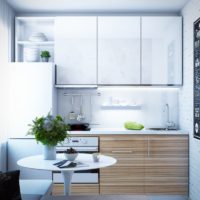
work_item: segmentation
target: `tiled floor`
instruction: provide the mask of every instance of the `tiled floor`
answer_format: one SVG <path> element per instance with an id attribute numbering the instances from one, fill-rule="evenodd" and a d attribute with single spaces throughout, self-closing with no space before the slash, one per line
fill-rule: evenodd
<path id="1" fill-rule="evenodd" d="M 146 197 L 148 198 L 146 199 L 151 200 L 188 200 L 188 197 L 187 196 L 173 195 L 159 195 L 153 196 L 150 195 Z"/>
<path id="2" fill-rule="evenodd" d="M 187 196 L 173 195 L 138 195 L 107 195 L 100 196 L 96 195 L 98 196 L 71 196 L 67 197 L 61 196 L 47 196 L 42 198 L 42 200 L 188 200 L 188 198 Z"/>

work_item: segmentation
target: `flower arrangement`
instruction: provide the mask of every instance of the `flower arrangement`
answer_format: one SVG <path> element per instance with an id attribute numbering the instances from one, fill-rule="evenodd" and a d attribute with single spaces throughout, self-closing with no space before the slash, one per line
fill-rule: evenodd
<path id="1" fill-rule="evenodd" d="M 64 121 L 61 116 L 57 115 L 58 116 L 54 117 L 48 113 L 49 114 L 45 117 L 36 117 L 36 118 L 31 125 L 30 123 L 29 126 L 31 127 L 28 132 L 28 135 L 34 135 L 37 142 L 40 142 L 45 145 L 51 146 L 55 146 L 59 143 L 63 141 L 68 137 L 68 133 L 69 127 Z"/>

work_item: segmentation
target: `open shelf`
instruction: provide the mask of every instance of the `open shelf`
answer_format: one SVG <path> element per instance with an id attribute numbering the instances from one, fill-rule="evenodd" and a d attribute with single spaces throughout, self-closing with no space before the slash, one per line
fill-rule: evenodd
<path id="1" fill-rule="evenodd" d="M 49 51 L 51 56 L 50 61 L 51 62 L 55 61 L 54 60 L 54 26 L 55 18 L 51 17 L 16 17 L 15 22 L 15 28 L 16 26 L 15 33 L 15 61 L 18 62 L 26 62 L 27 60 L 25 57 L 25 52 L 26 48 L 31 48 L 33 47 L 38 49 L 38 59 L 34 59 L 37 60 L 34 62 L 39 62 L 40 60 L 40 52 L 43 51 Z M 29 41 L 29 38 L 36 33 L 42 33 L 45 35 L 46 39 L 45 41 Z"/>
<path id="2" fill-rule="evenodd" d="M 17 44 L 20 45 L 27 45 L 32 46 L 30 45 L 36 46 L 34 45 L 41 46 L 53 46 L 54 45 L 54 41 L 49 41 L 37 42 L 23 41 L 17 41 Z"/>
<path id="3" fill-rule="evenodd" d="M 104 109 L 133 109 L 137 110 L 141 109 L 141 105 L 102 105 L 100 106 Z"/>

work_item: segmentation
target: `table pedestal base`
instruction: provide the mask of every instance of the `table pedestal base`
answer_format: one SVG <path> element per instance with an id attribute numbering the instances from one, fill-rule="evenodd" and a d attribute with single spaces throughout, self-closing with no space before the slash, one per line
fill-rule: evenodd
<path id="1" fill-rule="evenodd" d="M 64 183 L 64 195 L 70 195 L 71 184 L 72 174 L 73 176 L 73 171 L 63 171 L 61 172 L 63 177 Z"/>

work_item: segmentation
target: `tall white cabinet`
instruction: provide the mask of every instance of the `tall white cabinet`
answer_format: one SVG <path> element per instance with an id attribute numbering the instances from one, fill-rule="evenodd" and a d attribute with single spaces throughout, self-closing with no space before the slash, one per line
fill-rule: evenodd
<path id="1" fill-rule="evenodd" d="M 127 85 L 140 84 L 140 17 L 124 16 L 108 16 L 104 17 L 98 17 L 98 84 L 113 85 Z"/>
<path id="2" fill-rule="evenodd" d="M 148 84 L 146 85 L 178 85 L 182 84 L 182 18 L 177 16 L 169 16 L 165 17 L 159 16 L 153 17 L 147 16 L 149 17 L 141 17 L 141 32 L 142 36 L 141 41 L 142 45 L 141 50 L 141 61 L 142 59 L 141 68 L 142 73 L 141 80 L 142 85 Z"/>
<path id="3" fill-rule="evenodd" d="M 97 17 L 86 17 L 82 16 L 80 17 L 76 16 L 74 17 L 56 17 L 55 22 L 55 62 L 57 70 L 56 81 L 56 85 L 67 85 L 65 84 L 71 85 L 76 84 L 74 85 L 82 84 L 97 85 L 97 52 L 96 54 L 97 48 Z"/>
<path id="4" fill-rule="evenodd" d="M 53 107 L 56 108 L 53 105 L 54 91 L 53 86 L 54 82 L 53 77 L 53 67 L 52 63 L 9 63 L 10 76 L 9 103 L 8 111 L 10 114 L 8 127 L 8 131 L 9 137 L 25 137 L 29 128 L 28 124 L 32 123 L 33 119 L 38 116 L 44 116 L 50 111 L 54 112 Z"/>

